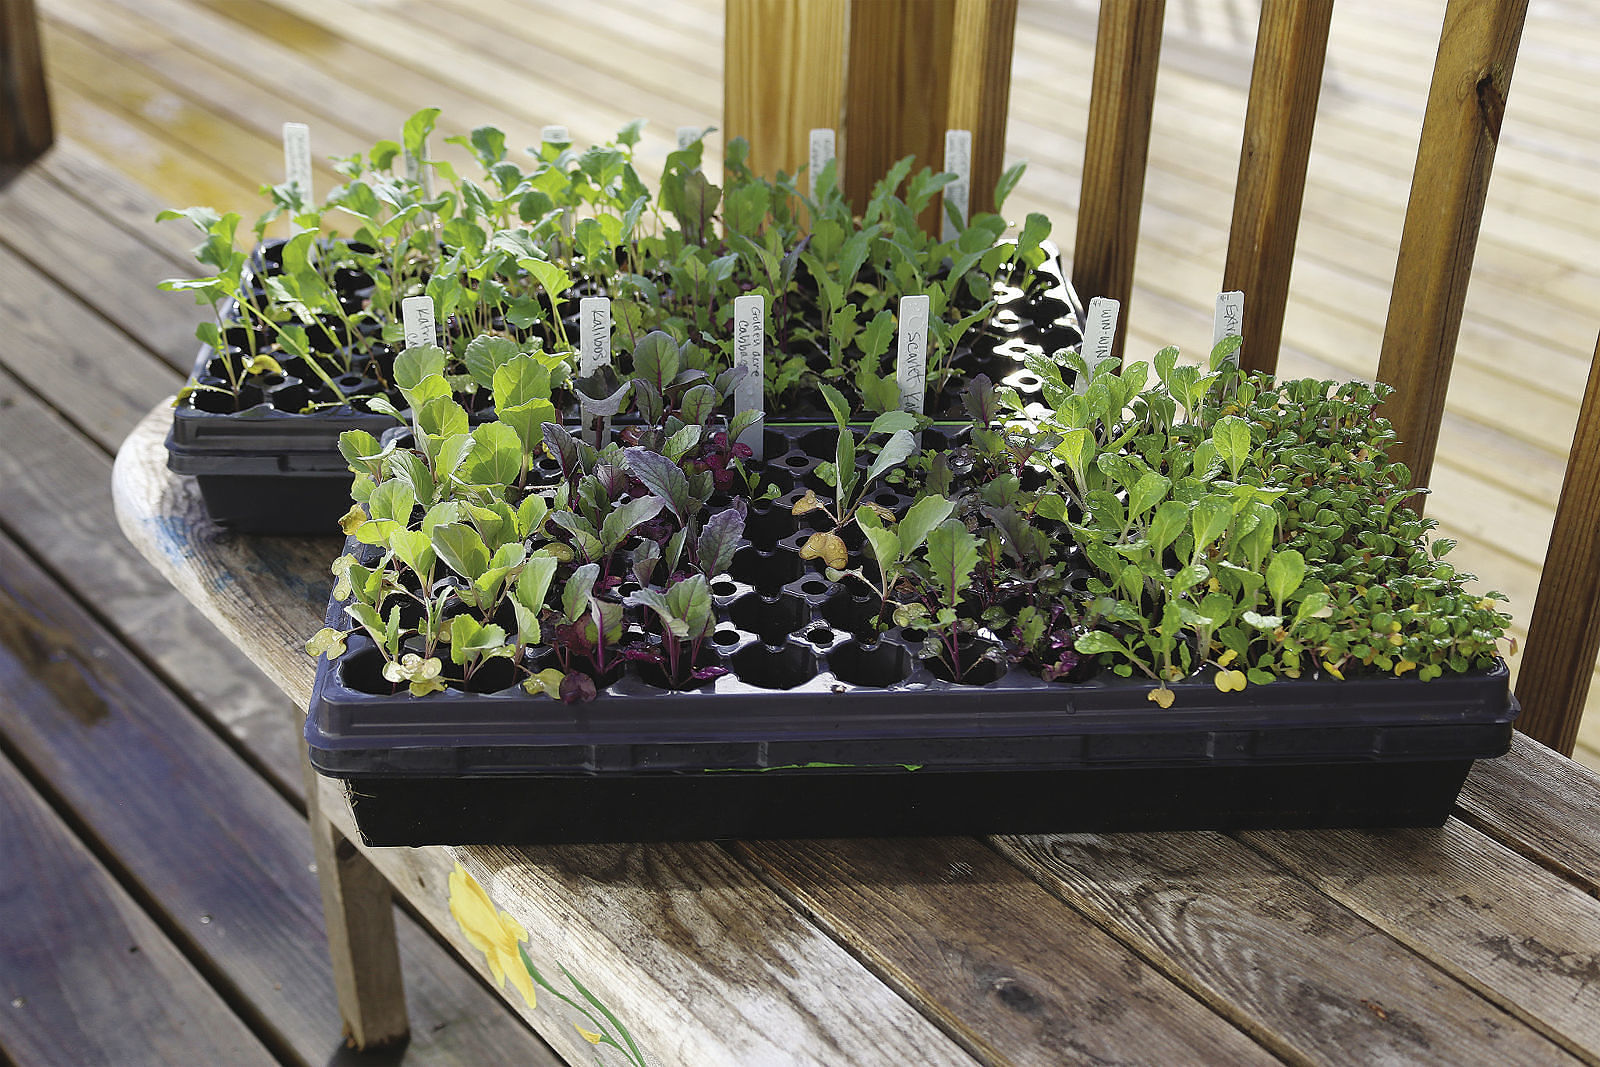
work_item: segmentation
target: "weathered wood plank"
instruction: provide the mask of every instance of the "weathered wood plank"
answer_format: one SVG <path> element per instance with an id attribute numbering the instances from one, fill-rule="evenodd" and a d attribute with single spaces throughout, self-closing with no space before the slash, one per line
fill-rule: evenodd
<path id="1" fill-rule="evenodd" d="M 1428 483 L 1481 218 L 1528 0 L 1452 0 L 1446 11 L 1392 291 L 1378 376 L 1397 390 L 1384 407 L 1402 442 L 1392 458 L 1409 466 L 1415 486 Z"/>
<path id="2" fill-rule="evenodd" d="M 0 756 L 0 913 L 0 1002 L 6 1015 L 0 1029 L 0 1059 L 24 1067 L 51 1067 L 63 1064 L 115 1067 L 138 1063 L 268 1065 L 279 1063 L 236 1015 L 4 757 Z M 12 627 L 14 616 L 0 617 L 0 644 L 26 647 L 34 635 Z"/>
<path id="3" fill-rule="evenodd" d="M 0 644 L 0 683 L 10 695 L 0 706 L 0 735 L 31 776 L 48 781 L 103 856 L 161 912 L 161 924 L 190 957 L 201 961 L 228 995 L 253 1006 L 254 1023 L 276 1048 L 303 1062 L 324 1062 L 339 1043 L 339 1026 L 305 824 L 285 802 L 9 540 L 0 537 L 0 615 L 17 637 Z M 401 943 L 417 1011 L 412 1051 L 450 1063 L 521 1062 L 537 1054 L 540 1046 L 412 924 L 403 926 Z"/>
<path id="4" fill-rule="evenodd" d="M 1600 345 L 1597 341 L 1585 391 L 1532 617 L 1516 694 L 1524 707 L 1516 728 L 1559 752 L 1572 755 L 1590 686 L 1589 672 L 1600 649 Z"/>
<path id="5" fill-rule="evenodd" d="M 194 308 L 190 297 L 156 291 L 157 281 L 182 274 L 164 252 L 131 234 L 53 181 L 43 167 L 34 167 L 0 185 L 0 240 L 33 270 L 94 309 L 132 339 L 163 358 L 174 369 L 187 374 L 199 343 L 194 339 L 193 326 L 202 310 Z"/>
<path id="6" fill-rule="evenodd" d="M 372 849 L 366 854 L 391 881 L 406 885 L 409 901 L 492 983 L 483 952 L 471 946 L 448 909 L 448 879 L 457 862 L 480 883 L 495 906 L 526 929 L 526 951 L 540 971 L 568 996 L 578 996 L 562 975 L 563 966 L 616 1014 L 651 1063 L 741 1067 L 752 1064 L 815 1065 L 973 1065 L 973 1059 L 716 845 L 706 843 L 664 845 Z M 591 1062 L 596 1051 L 576 1030 L 595 1026 L 541 989 L 533 1006 L 507 989 L 510 1004 L 572 1063 Z M 338 783 L 323 781 L 323 807 L 341 833 L 355 835 Z"/>
<path id="7" fill-rule="evenodd" d="M 1133 1047 L 1149 1062 L 1166 1064 L 1275 1063 L 1277 1059 L 1204 1008 L 1114 939 L 1053 897 L 974 838 L 744 843 L 731 848 L 838 940 L 853 946 L 874 971 L 984 1062 L 1049 1065 L 1117 1063 Z M 1026 927 L 995 922 L 998 915 L 1029 916 Z"/>
<path id="8" fill-rule="evenodd" d="M 1600 897 L 1600 776 L 1519 733 L 1513 737 L 1512 757 L 1477 762 L 1458 799 L 1458 813 L 1462 818 L 1504 844 L 1573 882 L 1593 896 Z"/>
<path id="9" fill-rule="evenodd" d="M 54 135 L 43 58 L 33 0 L 0 0 L 0 70 L 6 75 L 0 78 L 0 163 L 26 163 L 50 148 Z"/>
<path id="10" fill-rule="evenodd" d="M 996 838 L 997 847 L 1058 897 L 1080 910 L 1280 1056 L 1299 1062 L 1404 1063 L 1448 1059 L 1452 1049 L 1473 1048 L 1496 1063 L 1539 1065 L 1577 1062 L 1559 1047 L 1494 1006 L 1358 916 L 1258 854 L 1221 834 L 1070 835 Z M 1315 848 L 1321 833 L 1303 833 L 1308 848 Z"/>
<path id="11" fill-rule="evenodd" d="M 1162 37 L 1165 0 L 1133 4 L 1101 3 L 1075 241 L 1071 257 L 1073 285 L 1084 302 L 1100 295 L 1121 301 L 1123 309 L 1112 354 L 1120 355 L 1126 340 L 1132 300 L 1135 258 L 1150 142 L 1150 131 Z"/>
<path id="12" fill-rule="evenodd" d="M 1600 1055 L 1600 902 L 1553 875 L 1530 868 L 1526 860 L 1455 819 L 1442 828 L 1308 834 L 1250 832 L 1239 836 L 1245 841 L 1479 993 L 1580 1057 Z"/>
<path id="13" fill-rule="evenodd" d="M 750 164 L 758 173 L 795 172 L 809 160 L 809 129 L 838 127 L 843 99 L 846 8 L 845 0 L 823 0 L 799 5 L 780 0 L 727 0 L 724 37 L 723 125 L 726 139 L 742 137 L 751 142 Z M 842 172 L 845 160 L 840 156 L 838 165 Z"/>
<path id="14" fill-rule="evenodd" d="M 1285 309 L 1334 0 L 1263 0 L 1239 163 L 1223 289 L 1245 292 L 1242 365 L 1247 370 L 1275 372 Z"/>

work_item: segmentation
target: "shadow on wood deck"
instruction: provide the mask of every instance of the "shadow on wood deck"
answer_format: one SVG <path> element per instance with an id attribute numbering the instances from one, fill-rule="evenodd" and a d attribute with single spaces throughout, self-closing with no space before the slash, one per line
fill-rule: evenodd
<path id="1" fill-rule="evenodd" d="M 28 973 L 0 975 L 0 1057 L 22 1062 L 325 1062 L 339 1029 L 300 799 L 294 709 L 120 541 L 108 497 L 111 453 L 149 407 L 177 388 L 194 355 L 190 309 L 154 283 L 188 270 L 188 234 L 151 223 L 158 207 L 202 202 L 254 214 L 257 185 L 279 174 L 278 124 L 308 120 L 319 156 L 348 153 L 394 131 L 416 106 L 442 105 L 447 135 L 490 121 L 524 145 L 544 122 L 566 123 L 580 142 L 602 139 L 634 116 L 652 120 L 643 154 L 661 156 L 676 125 L 715 125 L 721 102 L 721 6 L 713 0 L 604 0 L 574 15 L 557 2 L 356 0 L 39 0 L 60 145 L 35 166 L 0 175 L 0 678 L 0 947 L 17 960 L 65 952 L 117 996 L 90 1000 L 71 988 L 16 994 Z M 1600 118 L 1588 84 L 1600 43 L 1600 8 L 1585 3 L 1532 0 L 1490 192 L 1429 505 L 1463 566 L 1510 595 L 1519 630 L 1525 628 L 1600 314 Z M 1284 338 L 1283 371 L 1332 377 L 1373 374 L 1442 4 L 1428 0 L 1348 0 L 1337 7 Z M 1169 0 L 1166 57 L 1177 62 L 1160 84 L 1131 325 L 1133 351 L 1205 344 L 1224 255 L 1255 20 L 1253 6 L 1218 0 Z M 1011 208 L 1046 211 L 1064 236 L 1073 231 L 1094 25 L 1089 1 L 1023 0 L 1014 70 L 1008 155 L 1032 161 Z M 414 1029 L 408 1062 L 549 1063 L 546 1049 L 432 939 L 402 923 Z M 1577 758 L 1600 767 L 1600 718 L 1590 706 Z M 99 1034 L 104 1043 L 49 1046 L 40 1035 Z"/>

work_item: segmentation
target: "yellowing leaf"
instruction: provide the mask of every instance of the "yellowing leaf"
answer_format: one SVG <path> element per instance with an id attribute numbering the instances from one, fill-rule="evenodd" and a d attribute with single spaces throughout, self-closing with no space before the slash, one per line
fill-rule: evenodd
<path id="1" fill-rule="evenodd" d="M 831 532 L 820 532 L 812 534 L 800 548 L 799 553 L 802 559 L 822 558 L 827 566 L 842 569 L 848 565 L 848 550 L 846 544 L 838 534 Z"/>
<path id="2" fill-rule="evenodd" d="M 582 1037 L 592 1045 L 598 1045 L 603 1039 L 603 1035 L 586 1029 L 574 1023 L 575 1028 Z"/>
<path id="3" fill-rule="evenodd" d="M 1147 692 L 1147 699 L 1158 704 L 1163 709 L 1171 707 L 1176 695 L 1164 685 Z"/>
<path id="4" fill-rule="evenodd" d="M 1228 666 L 1237 656 L 1237 651 L 1231 648 L 1224 651 L 1221 655 L 1217 657 L 1216 663 L 1222 667 Z"/>
<path id="5" fill-rule="evenodd" d="M 1247 681 L 1245 673 L 1238 670 L 1223 670 L 1218 672 L 1215 678 L 1215 686 L 1220 692 L 1241 691 L 1245 688 Z"/>
<path id="6" fill-rule="evenodd" d="M 1395 665 L 1394 672 L 1396 676 L 1400 676 L 1418 666 L 1415 662 L 1405 659 L 1401 659 Z"/>
<path id="7" fill-rule="evenodd" d="M 548 668 L 528 678 L 523 684 L 524 690 L 531 695 L 543 695 L 556 699 L 560 699 L 560 688 L 565 676 L 558 668 Z"/>
<path id="8" fill-rule="evenodd" d="M 342 631 L 329 627 L 324 627 L 315 633 L 305 644 L 306 653 L 314 658 L 326 654 L 330 660 L 342 655 L 345 650 L 345 639 L 347 635 Z"/>
<path id="9" fill-rule="evenodd" d="M 354 533 L 357 529 L 368 521 L 368 517 L 364 509 L 358 504 L 352 504 L 351 508 L 339 521 L 339 525 L 343 533 L 347 535 Z"/>
<path id="10" fill-rule="evenodd" d="M 821 503 L 814 491 L 808 489 L 803 497 L 795 502 L 791 510 L 794 515 L 804 515 L 821 507 Z"/>
<path id="11" fill-rule="evenodd" d="M 1340 670 L 1332 662 L 1324 661 L 1322 665 L 1325 670 L 1336 679 L 1344 680 L 1344 677 Z"/>
<path id="12" fill-rule="evenodd" d="M 244 372 L 248 375 L 271 374 L 282 375 L 283 370 L 280 364 L 272 357 L 264 354 L 258 354 L 245 365 Z"/>

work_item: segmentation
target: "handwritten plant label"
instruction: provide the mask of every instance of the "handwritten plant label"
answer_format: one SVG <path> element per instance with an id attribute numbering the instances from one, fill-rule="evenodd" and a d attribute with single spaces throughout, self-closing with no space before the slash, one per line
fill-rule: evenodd
<path id="1" fill-rule="evenodd" d="M 305 123 L 285 122 L 282 128 L 285 164 L 285 182 L 298 191 L 302 204 L 309 206 L 313 201 L 313 172 L 309 128 Z M 290 218 L 291 234 L 302 232 L 305 228 Z"/>
<path id="2" fill-rule="evenodd" d="M 810 130 L 809 141 L 809 165 L 808 170 L 811 193 L 815 196 L 820 175 L 827 164 L 835 159 L 836 145 L 835 130 L 826 128 L 819 128 Z"/>
<path id="3" fill-rule="evenodd" d="M 734 365 L 746 371 L 734 388 L 734 412 L 748 411 L 764 414 L 765 297 L 757 294 L 738 296 L 734 302 Z M 759 420 L 741 434 L 737 442 L 751 446 L 755 461 L 764 460 L 763 439 L 764 433 L 763 420 Z"/>
<path id="4" fill-rule="evenodd" d="M 926 387 L 929 299 L 925 294 L 901 297 L 898 313 L 898 344 L 896 368 L 896 380 L 900 393 L 900 406 L 902 410 L 918 414 L 923 413 Z"/>
<path id="5" fill-rule="evenodd" d="M 1229 336 L 1242 336 L 1243 328 L 1244 293 L 1240 291 L 1224 291 L 1217 296 L 1214 318 L 1213 347 Z M 1239 365 L 1239 350 L 1235 351 L 1229 358 L 1234 365 Z"/>
<path id="6" fill-rule="evenodd" d="M 689 147 L 702 136 L 700 127 L 688 126 L 677 127 L 676 136 L 677 149 L 681 150 Z"/>
<path id="7" fill-rule="evenodd" d="M 404 298 L 402 302 L 402 315 L 404 331 L 405 345 L 408 348 L 437 344 L 434 303 L 431 297 L 423 295 Z"/>
<path id="8" fill-rule="evenodd" d="M 603 297 L 584 297 L 579 304 L 580 337 L 579 354 L 579 376 L 587 376 L 596 372 L 602 367 L 611 365 L 611 343 L 612 323 L 610 299 Z M 606 431 L 606 418 L 589 415 L 586 403 L 584 409 L 584 426 L 594 428 L 592 444 L 601 447 Z M 594 426 L 597 417 L 600 425 Z"/>
<path id="9" fill-rule="evenodd" d="M 943 195 L 946 208 L 953 208 L 964 226 L 969 216 L 971 169 L 972 133 L 967 130 L 947 130 L 945 137 L 943 170 L 957 175 L 956 180 L 945 187 Z M 955 240 L 957 234 L 956 225 L 952 222 L 947 211 L 943 220 L 943 241 Z"/>
<path id="10" fill-rule="evenodd" d="M 1111 298 L 1097 297 L 1091 300 L 1087 315 L 1087 324 L 1082 347 L 1082 355 L 1092 371 L 1099 360 L 1112 358 L 1120 308 L 1120 302 Z M 1080 379 L 1076 385 L 1080 391 L 1088 386 L 1087 380 Z"/>

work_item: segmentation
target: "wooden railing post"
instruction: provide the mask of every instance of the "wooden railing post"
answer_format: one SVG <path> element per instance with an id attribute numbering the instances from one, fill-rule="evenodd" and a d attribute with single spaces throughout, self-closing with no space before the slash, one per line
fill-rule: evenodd
<path id="1" fill-rule="evenodd" d="M 808 160 L 808 133 L 813 128 L 833 128 L 839 125 L 843 89 L 847 0 L 726 0 L 723 129 L 726 140 L 743 137 L 751 144 L 750 165 L 758 174 L 793 173 Z"/>
<path id="2" fill-rule="evenodd" d="M 50 111 L 34 0 L 0 0 L 0 164 L 24 164 L 41 155 L 53 143 L 53 126 Z"/>
<path id="3" fill-rule="evenodd" d="M 1414 486 L 1428 485 L 1492 163 L 1527 8 L 1527 0 L 1451 0 L 1446 11 L 1410 193 L 1377 377 L 1397 390 L 1383 408 L 1401 439 L 1391 456 L 1409 466 Z"/>
<path id="4" fill-rule="evenodd" d="M 1565 755 L 1572 756 L 1600 644 L 1600 345 L 1597 341 L 1531 620 L 1516 690 L 1523 707 L 1516 726 L 1522 732 Z"/>
<path id="5" fill-rule="evenodd" d="M 1131 2 L 1101 1 L 1075 244 L 1072 256 L 1072 285 L 1085 302 L 1099 295 L 1116 299 L 1123 305 L 1113 352 L 1120 357 L 1127 326 L 1164 13 L 1164 0 Z"/>
<path id="6" fill-rule="evenodd" d="M 1264 0 L 1261 10 L 1240 158 L 1223 285 L 1223 290 L 1239 290 L 1245 293 L 1242 368 L 1275 373 L 1333 5 L 1332 0 Z"/>
<path id="7" fill-rule="evenodd" d="M 993 189 L 1002 168 L 1016 0 L 728 0 L 726 7 L 724 129 L 727 138 L 744 137 L 751 142 L 751 166 L 759 172 L 793 171 L 808 159 L 808 130 L 824 126 L 839 130 L 839 163 L 844 191 L 859 210 L 874 184 L 898 158 L 915 154 L 919 165 L 941 166 L 946 129 L 963 128 L 973 130 L 971 211 L 991 210 Z M 938 224 L 931 208 L 924 225 Z"/>

